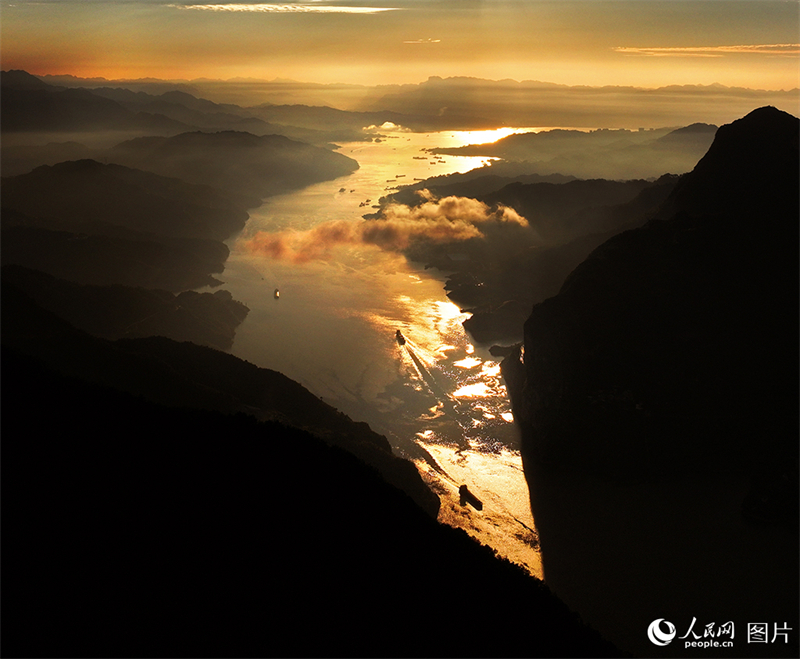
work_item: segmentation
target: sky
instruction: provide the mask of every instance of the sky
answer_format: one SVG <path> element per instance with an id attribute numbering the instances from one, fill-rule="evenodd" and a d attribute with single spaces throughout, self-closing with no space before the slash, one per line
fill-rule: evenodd
<path id="1" fill-rule="evenodd" d="M 649 88 L 673 84 L 714 84 L 776 90 L 800 87 L 800 4 L 795 0 L 555 0 L 307 0 L 261 3 L 233 2 L 211 4 L 171 0 L 16 0 L 0 4 L 0 57 L 3 69 L 22 69 L 35 74 L 71 74 L 79 77 L 188 79 L 249 77 L 267 80 L 286 78 L 308 82 L 365 84 L 419 83 L 431 76 L 467 76 L 494 79 L 535 80 L 571 85 L 630 85 Z"/>

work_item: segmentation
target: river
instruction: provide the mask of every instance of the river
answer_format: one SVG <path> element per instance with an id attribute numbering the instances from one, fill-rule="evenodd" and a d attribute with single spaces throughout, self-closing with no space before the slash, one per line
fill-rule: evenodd
<path id="1" fill-rule="evenodd" d="M 359 221 L 381 197 L 403 184 L 441 174 L 469 171 L 485 162 L 485 158 L 429 157 L 421 149 L 492 141 L 512 131 L 412 133 L 388 125 L 376 141 L 340 144 L 340 152 L 359 161 L 360 169 L 348 176 L 311 186 L 293 193 L 269 198 L 253 211 L 244 232 L 227 242 L 232 251 L 221 278 L 234 297 L 250 307 L 250 313 L 237 332 L 231 353 L 256 365 L 282 372 L 355 420 L 364 421 L 388 438 L 396 453 L 413 460 L 429 485 L 442 499 L 439 521 L 461 528 L 540 578 L 542 567 L 519 450 L 519 441 L 496 357 L 472 341 L 460 324 L 467 316 L 443 294 L 444 274 L 405 260 L 401 255 L 365 245 L 340 246 L 320 257 L 299 264 L 270 258 L 247 249 L 248 240 L 258 232 L 306 231 L 329 220 Z M 482 510 L 460 503 L 459 488 L 463 483 L 483 504 Z"/>

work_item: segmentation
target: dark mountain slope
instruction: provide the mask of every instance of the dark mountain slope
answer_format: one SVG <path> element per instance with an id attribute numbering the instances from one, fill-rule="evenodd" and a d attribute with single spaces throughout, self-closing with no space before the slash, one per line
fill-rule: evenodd
<path id="1" fill-rule="evenodd" d="M 527 474 L 549 582 L 571 605 L 619 643 L 640 655 L 653 651 L 644 631 L 653 619 L 664 617 L 686 630 L 693 616 L 705 624 L 722 618 L 735 621 L 738 635 L 747 621 L 797 619 L 798 553 L 798 232 L 800 173 L 798 169 L 798 119 L 772 108 L 762 108 L 718 130 L 714 143 L 693 171 L 681 180 L 653 222 L 618 235 L 595 250 L 569 277 L 558 295 L 536 306 L 525 326 L 524 365 L 512 357 L 504 367 L 522 432 Z M 765 647 L 736 643 L 736 656 L 792 656 L 797 653 L 796 635 L 790 645 Z M 670 653 L 692 653 L 676 642 Z"/>
<path id="2" fill-rule="evenodd" d="M 113 164 L 102 164 L 93 160 L 81 160 L 40 167 L 27 174 L 2 179 L 2 208 L 37 217 L 58 219 L 58 228 L 68 230 L 96 223 L 106 223 L 139 231 L 174 237 L 208 238 L 221 241 L 243 228 L 248 216 L 243 207 L 247 200 L 234 198 L 215 189 Z"/>
<path id="3" fill-rule="evenodd" d="M 511 184 L 478 199 L 492 206 L 499 204 L 514 208 L 529 221 L 529 228 L 464 243 L 408 251 L 411 257 L 434 265 L 451 273 L 447 281 L 448 297 L 474 314 L 463 324 L 478 341 L 486 343 L 493 341 L 518 342 L 522 337 L 522 326 L 533 305 L 557 293 L 567 276 L 593 249 L 621 230 L 640 225 L 650 219 L 675 186 L 678 177 L 665 176 L 654 182 L 590 180 L 553 183 Z M 457 261 L 448 260 L 450 251 L 459 252 L 471 258 Z"/>
<path id="4" fill-rule="evenodd" d="M 165 290 L 125 287 L 120 285 L 98 286 L 81 285 L 53 277 L 44 273 L 13 265 L 2 265 L 2 285 L 14 284 L 45 309 L 51 311 L 76 327 L 96 336 L 109 339 L 163 336 L 179 341 L 187 341 L 223 350 L 230 349 L 237 329 L 249 311 L 245 305 L 232 299 L 230 292 L 223 290 L 201 293 L 186 290 L 176 295 Z"/>
<path id="5" fill-rule="evenodd" d="M 222 283 L 211 275 L 223 272 L 229 251 L 226 245 L 218 241 L 187 238 L 173 238 L 131 231 L 103 223 L 72 231 L 64 231 L 40 225 L 41 219 L 2 210 L 3 226 L 0 247 L 3 265 L 13 264 L 44 272 L 56 277 L 81 284 L 138 286 L 148 288 L 159 288 L 174 292 L 206 286 L 215 286 Z"/>
<path id="6" fill-rule="evenodd" d="M 117 657 L 122 656 L 350 656 L 619 656 L 618 651 L 584 626 L 547 588 L 456 529 L 440 526 L 360 461 L 304 432 L 274 423 L 257 423 L 252 417 L 168 408 L 56 373 L 17 353 L 3 349 L 3 633 L 3 656 Z M 487 622 L 464 631 L 465 614 Z M 441 596 L 447 600 L 431 608 L 431 599 Z"/>
<path id="7" fill-rule="evenodd" d="M 222 241 L 243 227 L 248 215 L 243 208 L 246 199 L 234 199 L 207 186 L 200 186 L 117 165 L 104 165 L 91 159 L 39 167 L 30 173 L 2 179 L 2 262 L 43 271 L 56 277 L 81 284 L 108 285 L 112 284 L 164 289 L 174 292 L 221 283 L 211 275 L 222 272 L 229 250 Z"/>
<path id="8" fill-rule="evenodd" d="M 379 470 L 388 481 L 404 489 L 426 510 L 435 517 L 439 500 L 425 485 L 413 465 L 393 455 L 388 441 L 363 423 L 355 423 L 343 414 L 318 399 L 300 385 L 279 373 L 257 367 L 225 353 L 186 342 L 179 343 L 163 337 L 124 339 L 113 342 L 91 336 L 76 329 L 54 314 L 41 308 L 23 290 L 23 284 L 12 279 L 3 281 L 2 344 L 39 360 L 50 368 L 95 384 L 110 387 L 155 403 L 184 408 L 251 414 L 262 420 L 277 420 L 288 425 L 308 430 L 331 444 L 342 446 Z"/>

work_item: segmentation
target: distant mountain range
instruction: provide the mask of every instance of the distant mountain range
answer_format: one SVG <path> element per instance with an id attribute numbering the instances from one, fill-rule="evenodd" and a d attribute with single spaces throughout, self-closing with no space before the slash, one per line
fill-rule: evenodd
<path id="1" fill-rule="evenodd" d="M 646 89 L 630 87 L 604 87 L 568 86 L 536 81 L 492 80 L 460 77 L 440 78 L 435 76 L 419 84 L 366 86 L 345 84 L 327 85 L 284 80 L 264 81 L 249 79 L 222 81 L 199 79 L 191 81 L 82 79 L 71 76 L 41 76 L 36 79 L 57 88 L 82 89 L 108 95 L 134 114 L 170 117 L 172 121 L 192 124 L 192 129 L 245 130 L 258 134 L 277 133 L 316 144 L 364 138 L 363 127 L 390 121 L 417 130 L 475 130 L 500 126 L 561 127 L 630 127 L 678 126 L 698 122 L 720 124 L 743 115 L 754 107 L 772 105 L 789 112 L 800 113 L 800 95 L 797 90 L 756 90 L 713 85 L 688 85 Z M 212 100 L 216 106 L 199 106 L 185 96 Z M 261 127 L 255 120 L 268 122 L 269 128 Z M 243 126 L 237 116 L 249 123 Z"/>

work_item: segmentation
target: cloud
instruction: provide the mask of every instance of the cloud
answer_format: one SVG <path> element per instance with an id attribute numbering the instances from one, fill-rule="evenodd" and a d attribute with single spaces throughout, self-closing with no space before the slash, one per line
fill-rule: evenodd
<path id="1" fill-rule="evenodd" d="M 405 44 L 427 44 L 440 43 L 441 41 L 440 39 L 436 39 L 428 38 L 429 39 L 406 40 L 402 42 Z"/>
<path id="2" fill-rule="evenodd" d="M 387 131 L 398 132 L 411 132 L 410 129 L 394 123 L 390 121 L 387 121 L 379 126 L 373 124 L 369 126 L 363 128 L 364 131 L 371 132 Z"/>
<path id="3" fill-rule="evenodd" d="M 729 54 L 762 54 L 784 56 L 792 56 L 800 54 L 800 44 L 764 44 L 760 45 L 743 45 L 696 47 L 617 47 L 612 50 L 623 54 L 664 57 L 669 56 L 692 57 L 722 57 Z"/>
<path id="4" fill-rule="evenodd" d="M 336 5 L 294 3 L 284 4 L 244 3 L 232 3 L 230 4 L 172 4 L 167 6 L 181 9 L 228 12 L 290 13 L 333 13 L 372 14 L 387 11 L 394 11 L 400 8 L 390 7 L 340 6 Z"/>
<path id="5" fill-rule="evenodd" d="M 486 237 L 486 231 L 510 226 L 528 227 L 527 221 L 510 208 L 501 206 L 492 210 L 485 204 L 474 199 L 453 196 L 436 199 L 425 189 L 419 193 L 426 200 L 422 205 L 410 207 L 402 204 L 391 204 L 385 207 L 379 219 L 356 222 L 343 220 L 323 223 L 307 231 L 287 231 L 276 233 L 260 232 L 244 244 L 250 251 L 278 259 L 301 262 L 327 257 L 333 248 L 344 245 L 370 245 L 389 251 L 401 252 L 420 242 L 440 244 Z"/>

